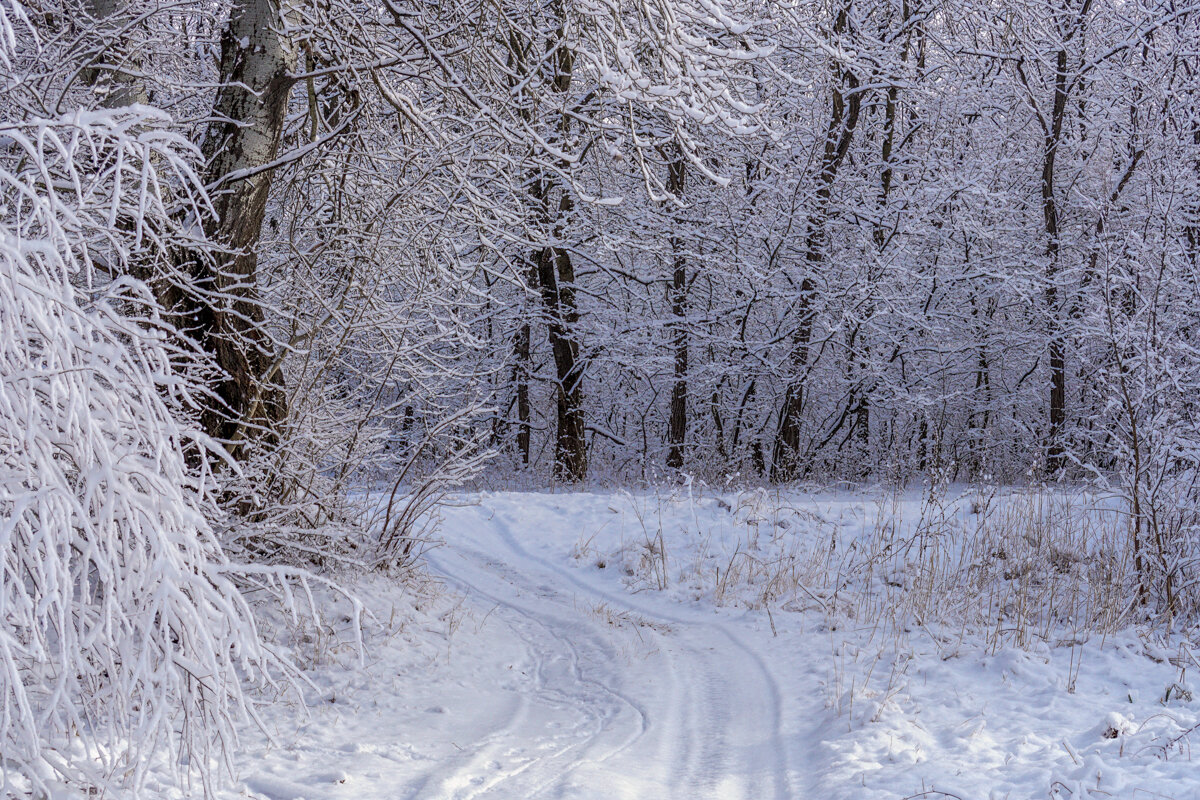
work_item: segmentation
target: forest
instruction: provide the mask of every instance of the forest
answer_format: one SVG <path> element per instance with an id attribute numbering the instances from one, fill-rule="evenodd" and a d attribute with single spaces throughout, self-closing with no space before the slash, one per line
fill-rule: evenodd
<path id="1" fill-rule="evenodd" d="M 1103 517 L 1112 569 L 1095 610 L 1056 617 L 1080 630 L 1194 637 L 1200 606 L 1200 5 L 1184 0 L 33 0 L 0 0 L 0 797 L 26 798 L 214 796 L 227 789 L 240 731 L 261 722 L 263 695 L 302 687 L 312 676 L 274 634 L 287 616 L 300 631 L 337 603 L 363 657 L 375 615 L 355 584 L 383 577 L 411 595 L 432 570 L 450 582 L 454 503 L 494 491 L 568 497 L 638 490 L 744 509 L 721 493 L 918 492 L 921 537 L 932 501 L 961 486 L 983 498 L 1011 489 L 1093 502 L 1073 519 Z M 1064 557 L 1072 517 L 1037 514 L 1048 586 L 1100 561 L 1091 543 Z M 664 591 L 679 582 L 661 519 L 656 540 L 640 512 L 649 585 Z M 738 544 L 706 585 L 720 606 L 730 581 L 759 585 Z M 834 616 L 840 590 L 814 568 L 788 590 Z M 872 585 L 898 550 L 872 550 Z M 742 797 L 694 784 L 681 797 Z M 776 587 L 749 604 L 772 614 Z M 809 796 L 781 782 L 771 797 Z M 540 797 L 541 785 L 499 796 Z"/>

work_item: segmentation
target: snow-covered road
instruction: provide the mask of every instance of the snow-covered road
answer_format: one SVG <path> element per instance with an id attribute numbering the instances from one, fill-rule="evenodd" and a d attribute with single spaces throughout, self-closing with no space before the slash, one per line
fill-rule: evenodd
<path id="1" fill-rule="evenodd" d="M 577 570 L 531 553 L 500 520 L 472 542 L 434 553 L 430 565 L 483 613 L 500 618 L 526 649 L 534 678 L 511 716 L 426 785 L 443 788 L 422 796 L 468 798 L 491 792 L 514 798 L 769 798 L 794 798 L 807 768 L 786 746 L 782 728 L 783 696 L 803 693 L 820 708 L 818 688 L 797 685 L 793 670 L 784 681 L 751 642 L 756 631 L 739 631 L 702 610 L 691 611 L 607 590 L 580 577 Z"/>

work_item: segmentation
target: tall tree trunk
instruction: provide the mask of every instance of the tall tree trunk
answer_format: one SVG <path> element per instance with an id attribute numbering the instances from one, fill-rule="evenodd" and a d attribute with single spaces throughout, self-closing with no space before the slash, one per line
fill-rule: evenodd
<path id="1" fill-rule="evenodd" d="M 557 479 L 572 482 L 584 481 L 587 474 L 587 456 L 584 408 L 584 365 L 581 360 L 581 347 L 577 337 L 578 310 L 576 296 L 574 267 L 568 250 L 559 244 L 565 239 L 567 221 L 574 207 L 569 186 L 555 186 L 552 179 L 544 174 L 534 185 L 535 200 L 542 208 L 544 227 L 553 243 L 545 246 L 536 254 L 537 274 L 542 298 L 548 314 L 548 336 L 556 369 L 557 397 L 557 420 L 554 474 Z M 565 10 L 560 2 L 554 2 L 551 7 L 559 20 L 549 64 L 551 70 L 550 89 L 560 100 L 564 100 L 573 79 L 574 53 L 566 43 Z M 560 148 L 565 146 L 570 123 L 570 115 L 564 110 L 558 118 L 556 134 Z M 554 188 L 559 190 L 559 202 L 551 209 L 551 195 Z M 559 167 L 564 173 L 570 166 L 563 162 Z"/>
<path id="2" fill-rule="evenodd" d="M 1047 282 L 1045 297 L 1049 327 L 1048 358 L 1051 377 L 1046 455 L 1046 466 L 1049 474 L 1054 475 L 1061 471 L 1064 462 L 1063 429 L 1065 421 L 1066 378 L 1065 355 L 1065 339 L 1062 321 L 1059 317 L 1058 286 L 1061 264 L 1059 220 L 1055 181 L 1055 167 L 1057 154 L 1061 141 L 1067 101 L 1067 51 L 1061 48 L 1056 55 L 1055 87 L 1049 127 L 1045 133 L 1041 183 L 1043 218 L 1047 241 L 1045 253 Z"/>
<path id="3" fill-rule="evenodd" d="M 518 424 L 516 435 L 516 445 L 523 465 L 530 464 L 532 424 L 531 383 L 533 373 L 531 309 L 526 306 L 530 299 L 523 296 L 521 306 L 523 312 L 521 321 L 514 338 L 514 357 L 513 378 Z M 518 115 L 527 123 L 533 122 L 533 104 L 528 91 L 530 72 L 529 67 L 530 41 L 513 29 L 505 41 L 508 50 L 507 57 L 510 90 L 516 99 Z M 532 259 L 522 260 L 525 265 L 522 278 L 525 286 L 533 289 L 539 286 L 538 265 L 541 252 L 533 254 Z M 536 195 L 540 185 L 540 172 L 534 171 L 529 177 L 531 195 Z M 541 217 L 545 217 L 545 198 L 535 200 Z"/>
<path id="4" fill-rule="evenodd" d="M 835 61 L 830 114 L 813 208 L 808 217 L 805 244 L 805 271 L 795 305 L 796 326 L 793 333 L 790 360 L 792 377 L 786 388 L 773 449 L 770 478 L 775 483 L 794 479 L 798 475 L 801 426 L 811 341 L 815 313 L 816 277 L 822 270 L 825 261 L 827 240 L 826 228 L 833 185 L 839 168 L 849 149 L 859 116 L 861 96 L 858 77 Z M 838 12 L 833 31 L 835 35 L 845 34 L 849 27 L 849 3 Z"/>
<path id="5" fill-rule="evenodd" d="M 862 324 L 852 332 L 850 342 L 851 376 L 852 380 L 847 406 L 854 415 L 853 426 L 862 455 L 868 459 L 861 471 L 861 477 L 869 476 L 871 405 L 875 380 L 871 374 L 871 344 L 868 325 L 875 313 L 874 270 L 868 272 L 867 291 L 871 294 L 866 299 Z M 881 165 L 879 193 L 877 199 L 878 219 L 871 233 L 877 257 L 882 263 L 889 241 L 888 231 L 884 222 L 894 178 L 900 91 L 898 80 L 891 80 L 888 86 L 885 97 L 880 161 Z M 908 64 L 912 37 L 909 25 L 915 9 L 919 13 L 919 0 L 916 9 L 906 0 L 901 0 L 900 30 L 905 32 L 899 60 L 902 68 Z"/>
<path id="6" fill-rule="evenodd" d="M 538 291 L 546 316 L 548 336 L 556 371 L 556 419 L 554 475 L 557 480 L 576 482 L 586 479 L 587 459 L 583 382 L 584 368 L 577 328 L 578 319 L 574 267 L 568 250 L 562 245 L 573 203 L 570 187 L 562 185 L 554 173 L 565 173 L 570 165 L 561 161 L 550 167 L 543 162 L 532 170 L 528 180 L 530 204 L 539 234 L 546 241 L 531 252 L 528 284 Z M 566 11 L 560 0 L 552 0 L 547 11 L 556 17 L 557 24 L 544 57 L 539 52 L 536 40 L 512 27 L 506 40 L 510 87 L 521 118 L 530 126 L 538 122 L 536 88 L 545 87 L 557 100 L 565 102 L 573 77 L 574 53 L 566 44 Z M 515 341 L 515 370 L 519 428 L 516 442 L 525 464 L 529 462 L 530 420 L 529 381 L 532 373 L 531 328 L 529 321 L 523 321 Z M 569 130 L 570 116 L 565 109 L 560 111 L 549 139 L 564 148 Z"/>
<path id="7" fill-rule="evenodd" d="M 1048 357 L 1050 373 L 1050 386 L 1048 412 L 1048 426 L 1045 450 L 1046 470 L 1052 476 L 1062 471 L 1065 461 L 1064 429 L 1066 418 L 1066 328 L 1060 303 L 1058 283 L 1062 273 L 1059 207 L 1057 202 L 1056 169 L 1057 156 L 1063 143 L 1063 133 L 1069 98 L 1068 45 L 1083 27 L 1092 0 L 1083 0 L 1079 9 L 1074 15 L 1060 23 L 1061 44 L 1055 54 L 1054 89 L 1049 118 L 1039 115 L 1044 137 L 1042 158 L 1041 195 L 1046 246 L 1046 289 L 1044 294 L 1048 325 Z M 1067 13 L 1069 0 L 1063 0 L 1063 16 Z M 1023 70 L 1020 77 L 1025 80 Z"/>
<path id="8" fill-rule="evenodd" d="M 285 24 L 279 0 L 247 0 L 232 7 L 221 41 L 220 85 L 202 149 L 207 165 L 205 174 L 216 212 L 205 233 L 227 253 L 214 260 L 193 258 L 190 265 L 199 293 L 179 295 L 175 304 L 184 327 L 212 355 L 224 374 L 215 386 L 217 400 L 205 409 L 202 421 L 208 433 L 225 442 L 234 458 L 244 456 L 244 442 L 257 437 L 274 438 L 286 416 L 286 398 L 274 344 L 264 325 L 264 311 L 257 285 L 257 247 L 273 178 L 269 164 L 277 157 L 297 60 L 297 49 L 283 32 Z"/>
<path id="9" fill-rule="evenodd" d="M 689 341 L 686 317 L 688 309 L 687 286 L 687 265 L 683 250 L 683 242 L 677 231 L 672 231 L 670 241 L 673 263 L 673 272 L 671 290 L 671 309 L 674 320 L 673 348 L 674 352 L 674 382 L 672 388 L 668 426 L 668 441 L 670 445 L 667 458 L 667 466 L 672 469 L 680 469 L 684 466 L 688 419 L 688 387 Z M 677 148 L 675 155 L 668 164 L 668 177 L 667 190 L 676 198 L 682 198 L 685 186 L 686 175 L 684 158 Z"/>

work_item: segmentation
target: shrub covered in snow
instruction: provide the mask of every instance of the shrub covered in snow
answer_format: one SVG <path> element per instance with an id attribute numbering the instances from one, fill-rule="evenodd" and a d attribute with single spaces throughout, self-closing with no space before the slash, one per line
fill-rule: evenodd
<path id="1" fill-rule="evenodd" d="M 214 486 L 207 462 L 213 449 L 189 422 L 194 388 L 181 364 L 199 363 L 183 339 L 162 322 L 150 284 L 157 264 L 169 265 L 169 248 L 190 236 L 189 223 L 204 211 L 204 194 L 189 165 L 196 155 L 190 144 L 167 132 L 163 115 L 145 107 L 51 119 L 25 118 L 0 124 L 0 754 L 0 795 L 33 787 L 46 791 L 64 783 L 81 790 L 138 791 L 152 754 L 169 748 L 184 774 L 207 776 L 228 750 L 235 719 L 253 713 L 241 689 L 247 680 L 266 679 L 284 665 L 259 640 L 250 609 L 238 587 L 248 571 L 228 563 L 204 513 Z"/>

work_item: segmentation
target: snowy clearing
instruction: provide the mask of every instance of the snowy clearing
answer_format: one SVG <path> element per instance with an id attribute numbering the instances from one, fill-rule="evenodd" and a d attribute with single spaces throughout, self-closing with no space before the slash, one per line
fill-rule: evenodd
<path id="1" fill-rule="evenodd" d="M 1196 643 L 1200 643 L 1200 1 L 1056 0 L 638 0 L 384 0 L 0 0 L 0 800 L 422 798 L 1194 797 Z"/>
<path id="2" fill-rule="evenodd" d="M 429 554 L 429 570 L 443 585 L 414 603 L 411 592 L 380 578 L 357 587 L 378 622 L 368 628 L 367 664 L 358 670 L 346 610 L 330 600 L 324 632 L 303 634 L 294 647 L 316 685 L 307 716 L 293 704 L 272 704 L 266 711 L 274 745 L 249 732 L 238 755 L 237 787 L 222 796 L 265 800 L 403 798 L 973 798 L 1200 797 L 1200 780 L 1190 749 L 1200 741 L 1200 704 L 1191 697 L 1198 665 L 1188 647 L 1150 642 L 1130 630 L 1075 640 L 1033 641 L 1026 650 L 993 641 L 987 633 L 933 624 L 901 630 L 823 610 L 800 589 L 761 608 L 761 587 L 708 580 L 696 561 L 729 564 L 750 539 L 744 495 L 696 496 L 683 489 L 670 493 L 559 494 L 495 493 L 463 496 L 443 512 L 445 546 Z M 788 497 L 786 505 L 813 520 L 843 519 L 846 533 L 869 518 L 875 501 L 865 496 Z M 797 525 L 783 539 L 805 538 Z"/>

